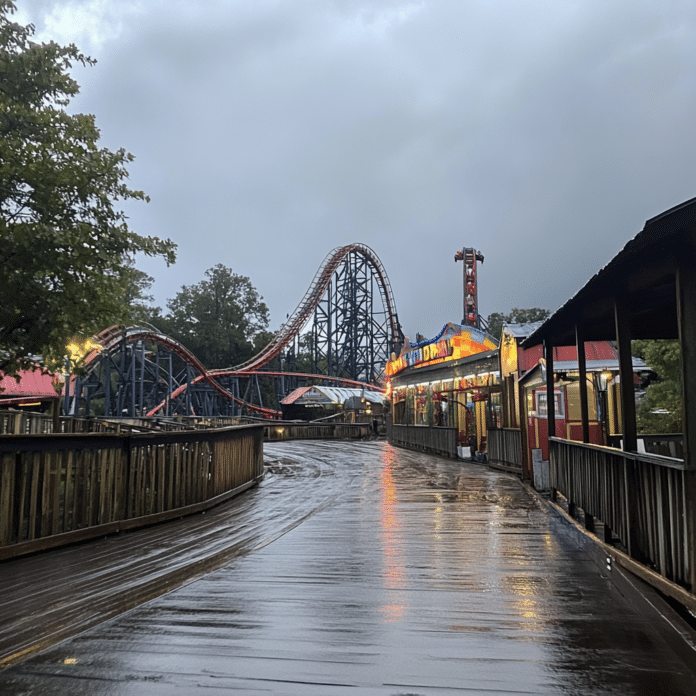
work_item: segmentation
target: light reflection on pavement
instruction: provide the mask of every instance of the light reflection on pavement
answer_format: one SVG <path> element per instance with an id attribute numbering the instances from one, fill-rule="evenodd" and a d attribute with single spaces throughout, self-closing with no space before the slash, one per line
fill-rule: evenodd
<path id="1" fill-rule="evenodd" d="M 637 614 L 593 563 L 564 535 L 558 535 L 548 509 L 513 477 L 483 467 L 393 448 L 384 443 L 291 442 L 265 444 L 268 475 L 261 485 L 216 514 L 240 550 L 220 569 L 1 672 L 0 693 L 15 696 L 22 694 L 111 696 L 228 693 L 313 694 L 562 694 L 566 696 L 696 694 L 696 680 L 644 618 Z"/>

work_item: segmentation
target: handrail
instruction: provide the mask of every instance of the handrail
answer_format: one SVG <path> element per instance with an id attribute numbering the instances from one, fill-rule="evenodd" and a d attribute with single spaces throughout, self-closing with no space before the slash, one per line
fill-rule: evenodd
<path id="1" fill-rule="evenodd" d="M 574 516 L 578 510 L 582 510 L 587 524 L 593 529 L 597 523 L 603 525 L 605 539 L 619 539 L 631 559 L 653 570 L 667 580 L 684 588 L 688 588 L 692 550 L 688 549 L 685 509 L 686 481 L 687 470 L 683 461 L 663 456 L 623 451 L 614 448 L 566 440 L 552 436 L 549 443 L 550 479 L 553 500 L 559 493 L 566 499 L 570 516 Z"/>
<path id="2" fill-rule="evenodd" d="M 0 479 L 4 483 L 0 492 L 0 560 L 197 512 L 217 504 L 255 484 L 263 475 L 263 425 L 247 425 L 204 430 L 135 433 L 127 435 L 115 433 L 0 435 Z"/>
<path id="3" fill-rule="evenodd" d="M 627 458 L 637 461 L 641 461 L 659 466 L 665 466 L 681 470 L 685 469 L 684 460 L 651 453 L 633 452 L 622 450 L 618 448 L 596 444 L 579 442 L 556 437 L 550 437 L 548 441 L 553 441 L 565 444 L 569 443 L 576 447 L 605 453 L 609 455 Z"/>

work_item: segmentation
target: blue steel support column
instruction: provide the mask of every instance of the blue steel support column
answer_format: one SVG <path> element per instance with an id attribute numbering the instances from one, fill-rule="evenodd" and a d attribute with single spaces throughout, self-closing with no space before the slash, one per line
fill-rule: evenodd
<path id="1" fill-rule="evenodd" d="M 160 353 L 161 353 L 159 345 L 155 345 L 155 371 L 153 379 L 153 387 L 152 406 L 148 405 L 148 410 L 153 406 L 159 401 L 160 383 Z"/>
<path id="2" fill-rule="evenodd" d="M 75 377 L 74 386 L 73 399 L 69 414 L 75 416 L 79 415 L 79 406 L 81 399 L 82 385 L 82 381 L 79 375 Z"/>
<path id="3" fill-rule="evenodd" d="M 192 415 L 190 414 L 191 408 L 192 384 L 192 371 L 190 366 L 186 364 L 186 380 L 185 403 L 185 411 L 184 415 L 187 416 Z"/>
<path id="4" fill-rule="evenodd" d="M 332 309 L 332 304 L 333 300 L 332 295 L 332 288 L 333 284 L 332 280 L 329 280 L 327 291 L 328 292 L 327 329 L 327 375 L 333 375 L 333 352 L 332 348 L 333 344 Z"/>
<path id="5" fill-rule="evenodd" d="M 171 353 L 168 353 L 168 360 L 169 363 L 168 368 L 168 379 L 167 388 L 168 390 L 167 394 L 171 395 L 174 389 L 173 376 L 173 366 Z M 166 403 L 166 416 L 172 416 L 172 407 L 170 398 L 167 398 Z"/>
<path id="6" fill-rule="evenodd" d="M 135 357 L 136 345 L 131 345 L 130 358 L 131 361 L 129 370 L 130 374 L 131 400 L 129 412 L 129 417 L 135 417 L 136 413 L 136 355 Z"/>
<path id="7" fill-rule="evenodd" d="M 69 415 L 69 409 L 70 379 L 70 375 L 66 372 L 64 387 L 65 388 L 65 392 L 63 396 L 63 412 L 65 415 Z M 66 371 L 67 369 L 67 363 L 66 365 Z"/>
<path id="8" fill-rule="evenodd" d="M 104 415 L 108 417 L 115 414 L 112 414 L 111 393 L 111 356 L 104 350 L 101 355 L 102 371 L 102 376 L 104 383 L 105 396 L 104 401 Z"/>
<path id="9" fill-rule="evenodd" d="M 144 416 L 144 405 L 145 389 L 144 385 L 145 373 L 145 343 L 142 339 L 139 343 L 140 351 L 140 369 L 139 392 L 139 396 L 137 409 L 137 416 Z"/>

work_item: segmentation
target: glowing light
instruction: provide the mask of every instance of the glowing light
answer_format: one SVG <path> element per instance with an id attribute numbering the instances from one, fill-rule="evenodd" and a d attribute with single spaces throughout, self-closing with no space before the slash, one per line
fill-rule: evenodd
<path id="1" fill-rule="evenodd" d="M 66 360 L 73 368 L 84 362 L 85 358 L 93 352 L 101 352 L 102 346 L 92 338 L 88 338 L 83 340 L 76 339 L 67 346 L 66 350 L 67 350 Z"/>
<path id="2" fill-rule="evenodd" d="M 383 467 L 380 473 L 380 486 L 381 494 L 380 515 L 383 562 L 382 574 L 384 587 L 391 591 L 388 596 L 392 601 L 382 605 L 378 610 L 383 616 L 384 622 L 392 622 L 399 621 L 403 616 L 407 608 L 404 602 L 403 589 L 405 578 L 405 565 L 401 543 L 399 536 L 400 524 L 397 513 L 398 503 L 396 485 L 392 475 L 392 466 L 389 456 L 386 452 L 383 456 Z"/>

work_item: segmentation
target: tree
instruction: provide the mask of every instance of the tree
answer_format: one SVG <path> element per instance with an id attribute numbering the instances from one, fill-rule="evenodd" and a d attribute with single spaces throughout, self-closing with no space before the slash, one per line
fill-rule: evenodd
<path id="1" fill-rule="evenodd" d="M 647 386 L 644 398 L 637 408 L 637 422 L 639 432 L 646 434 L 669 433 L 682 433 L 682 393 L 681 370 L 681 352 L 678 340 L 641 340 L 632 342 L 632 353 L 643 359 L 648 367 L 657 375 L 657 380 Z"/>
<path id="2" fill-rule="evenodd" d="M 545 320 L 550 316 L 549 310 L 540 308 L 523 309 L 513 308 L 509 314 L 495 313 L 490 314 L 487 319 L 488 329 L 488 333 L 496 339 L 500 339 L 503 325 L 511 323 L 527 323 Z"/>
<path id="3" fill-rule="evenodd" d="M 183 344 L 209 369 L 229 367 L 242 362 L 254 354 L 255 341 L 268 325 L 268 309 L 248 277 L 237 275 L 221 263 L 206 271 L 206 279 L 195 285 L 184 286 L 174 299 L 168 302 L 169 314 L 159 321 L 154 320 L 155 325 Z"/>
<path id="4" fill-rule="evenodd" d="M 124 291 L 124 302 L 129 310 L 128 322 L 133 324 L 144 323 L 150 323 L 153 317 L 161 316 L 161 309 L 150 304 L 154 301 L 154 296 L 148 293 L 154 282 L 153 277 L 135 267 L 134 261 L 129 260 L 125 265 L 120 276 Z"/>
<path id="5" fill-rule="evenodd" d="M 35 29 L 9 21 L 16 8 L 10 0 L 0 0 L 0 298 L 0 370 L 10 374 L 33 363 L 33 356 L 42 356 L 47 369 L 61 369 L 67 345 L 77 336 L 87 337 L 111 324 L 129 321 L 129 309 L 126 299 L 126 278 L 136 253 L 163 257 L 169 265 L 175 261 L 175 245 L 170 241 L 136 234 L 128 228 L 124 212 L 115 207 L 115 202 L 131 199 L 147 200 L 143 192 L 132 190 L 124 183 L 128 175 L 126 166 L 134 157 L 122 149 L 114 152 L 98 147 L 99 134 L 93 115 L 70 115 L 64 110 L 80 87 L 68 73 L 73 64 L 91 65 L 95 62 L 72 45 L 63 47 L 53 42 L 38 45 L 31 40 Z"/>

